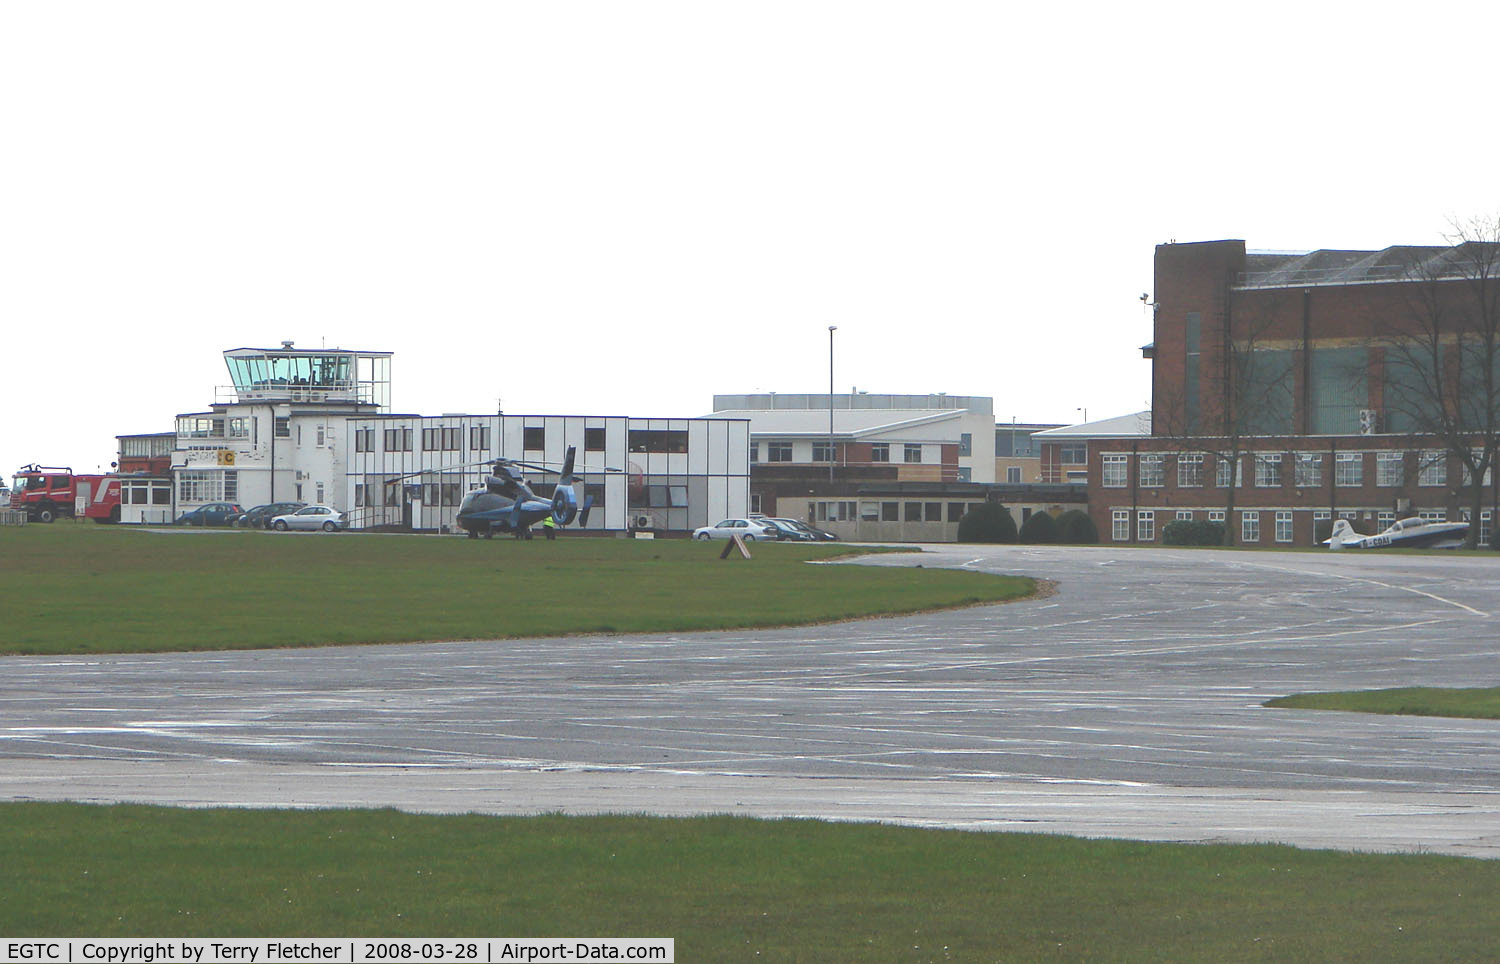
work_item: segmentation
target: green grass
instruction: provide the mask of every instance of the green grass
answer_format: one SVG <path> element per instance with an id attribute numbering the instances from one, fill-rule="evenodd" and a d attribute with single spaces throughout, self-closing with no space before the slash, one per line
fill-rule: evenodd
<path id="1" fill-rule="evenodd" d="M 1500 863 L 1423 855 L 1361 855 L 1273 846 L 1196 846 L 740 818 L 422 816 L 388 811 L 265 811 L 25 803 L 0 805 L 0 934 L 35 936 L 646 936 L 675 938 L 679 961 L 1399 961 L 1492 959 L 1499 937 Z"/>
<path id="2" fill-rule="evenodd" d="M 74 653 L 167 651 L 536 636 L 602 632 L 664 632 L 803 624 L 1010 600 L 1035 592 L 1032 580 L 936 569 L 807 565 L 859 550 L 841 546 L 755 544 L 752 559 L 718 559 L 723 542 L 563 538 L 553 542 L 382 535 L 283 534 L 250 531 L 156 532 L 85 524 L 0 528 L 0 653 Z"/>
<path id="3" fill-rule="evenodd" d="M 1500 688 L 1446 688 L 1408 687 L 1379 690 L 1298 694 L 1269 700 L 1264 705 L 1275 708 L 1336 710 L 1384 714 L 1490 719 L 1500 718 Z"/>

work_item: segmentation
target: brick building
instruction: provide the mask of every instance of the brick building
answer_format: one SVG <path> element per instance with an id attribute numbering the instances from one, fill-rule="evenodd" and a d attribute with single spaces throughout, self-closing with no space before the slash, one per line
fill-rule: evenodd
<path id="1" fill-rule="evenodd" d="M 1500 415 L 1500 353 L 1495 350 L 1500 307 L 1500 280 L 1490 280 L 1490 265 L 1500 265 L 1493 245 L 1388 248 L 1381 251 L 1250 252 L 1240 240 L 1161 245 L 1156 249 L 1154 341 L 1143 350 L 1153 364 L 1151 431 L 1138 437 L 1098 437 L 1087 440 L 1091 513 L 1104 541 L 1159 542 L 1163 525 L 1177 518 L 1225 522 L 1238 545 L 1312 545 L 1334 517 L 1348 518 L 1358 532 L 1377 532 L 1400 517 L 1471 521 L 1476 467 L 1482 471 L 1485 490 L 1479 535 L 1487 543 L 1496 501 L 1492 455 L 1484 445 Z"/>

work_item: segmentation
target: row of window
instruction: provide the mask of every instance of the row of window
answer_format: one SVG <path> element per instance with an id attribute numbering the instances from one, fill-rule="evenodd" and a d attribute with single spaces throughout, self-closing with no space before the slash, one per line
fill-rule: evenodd
<path id="1" fill-rule="evenodd" d="M 1293 543 L 1293 512 L 1289 510 L 1240 510 L 1240 543 L 1257 543 L 1261 541 L 1262 515 L 1272 516 L 1274 542 L 1279 543 Z M 1137 510 L 1136 515 L 1136 542 L 1152 542 L 1156 540 L 1157 510 Z M 1131 541 L 1131 512 L 1127 509 L 1116 509 L 1112 511 L 1111 539 L 1117 542 Z M 1377 513 L 1377 531 L 1384 531 L 1397 521 L 1397 513 L 1386 510 Z M 1491 512 L 1487 510 L 1481 514 L 1480 544 L 1488 545 L 1490 540 Z M 1448 518 L 1445 510 L 1423 510 L 1418 513 L 1418 517 L 1431 522 L 1444 522 Z M 1226 517 L 1225 509 L 1207 510 L 1207 521 L 1224 524 Z M 1313 525 L 1333 518 L 1332 510 L 1323 509 L 1312 511 Z M 1174 510 L 1174 520 L 1191 521 L 1196 517 L 1193 510 Z M 1360 512 L 1353 510 L 1343 510 L 1338 516 L 1352 522 L 1359 518 Z M 1469 522 L 1469 514 L 1464 512 L 1464 519 Z"/>
<path id="2" fill-rule="evenodd" d="M 789 463 L 793 461 L 793 443 L 786 441 L 765 442 L 766 457 L 764 461 Z M 836 461 L 836 447 L 827 442 L 813 442 L 811 462 L 816 463 L 826 463 Z M 923 446 L 919 443 L 903 443 L 903 459 L 906 464 L 921 464 L 923 460 Z M 891 461 L 891 443 L 873 443 L 871 447 L 870 462 L 885 463 Z M 750 447 L 750 463 L 759 463 L 760 443 L 752 443 Z"/>
<path id="3" fill-rule="evenodd" d="M 626 439 L 630 453 L 653 454 L 682 454 L 688 451 L 688 433 L 684 430 L 630 430 Z M 381 430 L 381 448 L 376 447 L 376 428 L 365 427 L 354 430 L 356 452 L 413 452 L 416 435 L 411 427 L 392 427 Z M 421 451 L 461 451 L 462 427 L 434 426 L 421 428 Z M 491 449 L 491 426 L 469 426 L 468 450 L 486 452 Z M 528 427 L 523 429 L 522 447 L 524 451 L 540 452 L 546 449 L 546 430 L 542 427 Z M 606 442 L 606 429 L 600 427 L 584 429 L 583 447 L 585 452 L 604 452 Z"/>
<path id="4" fill-rule="evenodd" d="M 1375 484 L 1382 487 L 1401 487 L 1414 478 L 1418 485 L 1440 487 L 1448 484 L 1447 455 L 1444 451 L 1418 451 L 1409 462 L 1405 452 L 1375 452 L 1376 465 Z M 1327 453 L 1277 453 L 1251 453 L 1254 487 L 1281 487 L 1286 483 L 1285 465 L 1290 462 L 1293 485 L 1300 488 L 1315 488 L 1323 485 Z M 1334 453 L 1334 484 L 1339 487 L 1360 487 L 1365 481 L 1365 452 Z M 1183 453 L 1176 456 L 1176 487 L 1181 488 L 1203 487 L 1205 482 L 1203 453 Z M 1109 488 L 1122 488 L 1128 486 L 1129 453 L 1102 453 L 1101 486 Z M 1137 454 L 1137 482 L 1142 487 L 1153 488 L 1165 485 L 1165 455 L 1158 453 Z M 1242 461 L 1215 457 L 1214 487 L 1224 488 L 1244 486 Z"/>

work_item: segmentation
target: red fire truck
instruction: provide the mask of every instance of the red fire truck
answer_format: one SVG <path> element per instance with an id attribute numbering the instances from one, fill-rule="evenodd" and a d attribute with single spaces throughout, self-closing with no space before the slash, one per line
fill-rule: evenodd
<path id="1" fill-rule="evenodd" d="M 78 515 L 101 522 L 116 522 L 120 520 L 121 490 L 120 475 L 76 474 L 68 467 L 46 467 L 33 464 L 22 467 L 13 478 L 10 509 L 26 512 L 29 521 L 50 523 L 59 517 L 71 517 Z"/>

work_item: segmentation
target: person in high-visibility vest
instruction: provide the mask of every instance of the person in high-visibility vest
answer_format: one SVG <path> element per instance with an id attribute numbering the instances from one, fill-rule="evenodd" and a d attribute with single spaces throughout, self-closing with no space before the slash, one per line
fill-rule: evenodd
<path id="1" fill-rule="evenodd" d="M 552 516 L 549 514 L 544 519 L 542 523 L 545 536 L 549 541 L 555 540 L 557 532 L 557 526 Z"/>

